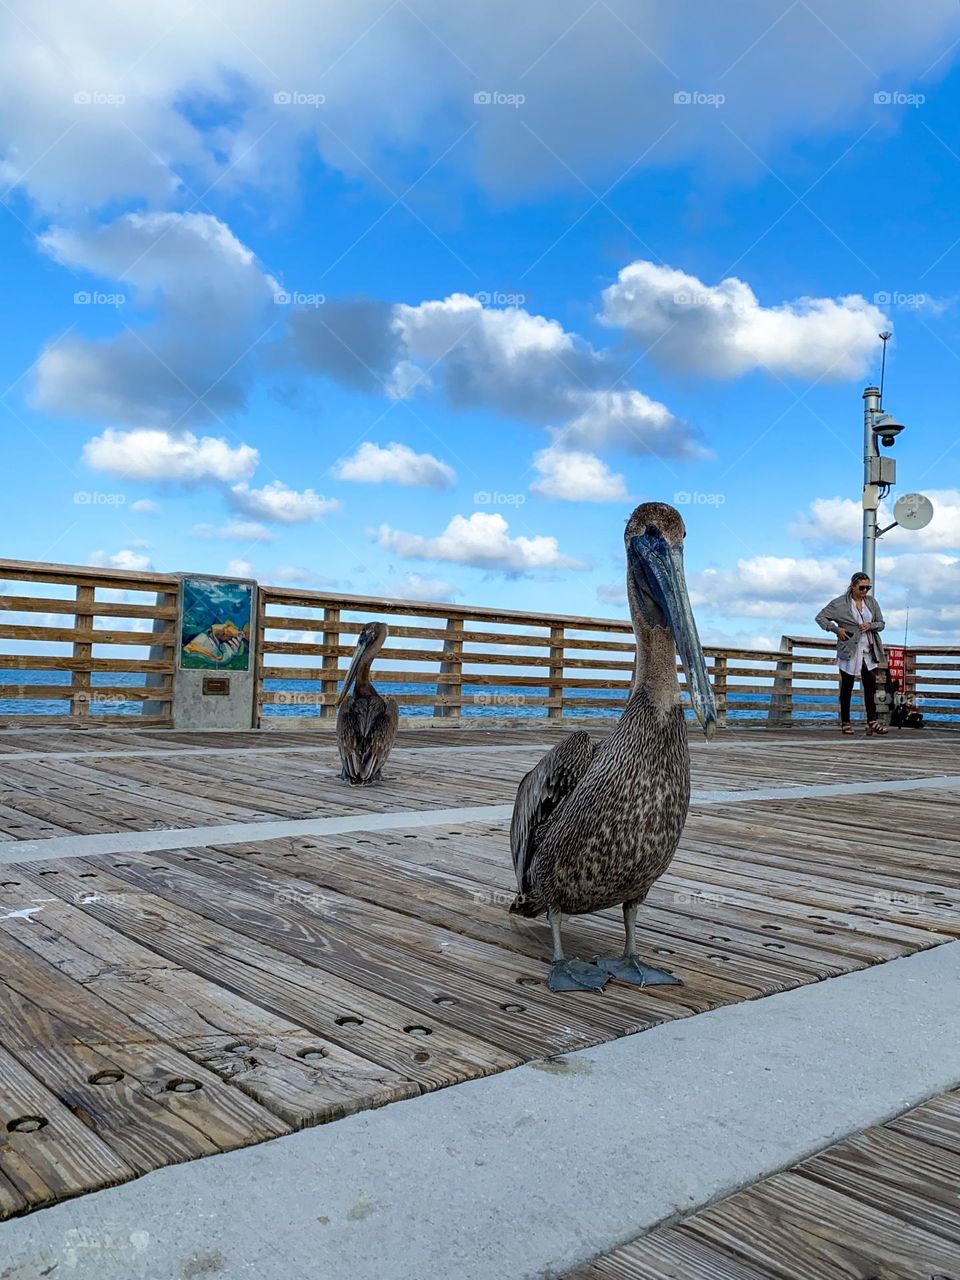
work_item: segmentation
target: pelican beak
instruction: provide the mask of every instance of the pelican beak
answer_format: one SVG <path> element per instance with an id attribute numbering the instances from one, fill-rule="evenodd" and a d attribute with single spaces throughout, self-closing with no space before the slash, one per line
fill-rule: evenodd
<path id="1" fill-rule="evenodd" d="M 339 707 L 345 699 L 356 676 L 364 655 L 373 642 L 373 636 L 361 634 L 350 665 L 345 677 L 342 688 L 339 694 L 335 705 Z"/>
<path id="2" fill-rule="evenodd" d="M 681 547 L 671 546 L 659 531 L 652 529 L 641 535 L 632 537 L 628 544 L 628 557 L 633 576 L 651 625 L 670 626 L 686 676 L 687 687 L 694 711 L 707 739 L 711 740 L 716 735 L 717 719 L 715 702 L 686 586 Z"/>

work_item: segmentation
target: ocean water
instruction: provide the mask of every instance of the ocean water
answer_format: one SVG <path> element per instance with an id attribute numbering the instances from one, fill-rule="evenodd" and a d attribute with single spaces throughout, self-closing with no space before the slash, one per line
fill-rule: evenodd
<path id="1" fill-rule="evenodd" d="M 504 686 L 465 686 L 461 689 L 468 702 L 460 709 L 463 718 L 547 718 L 547 708 L 519 706 L 517 699 L 526 696 L 546 696 L 547 688 Z M 0 672 L 0 715 L 64 715 L 68 704 L 62 699 L 15 700 L 3 697 L 4 686 L 19 684 L 63 687 L 70 685 L 70 672 L 55 671 Z M 95 715 L 139 716 L 141 701 L 114 696 L 98 699 L 95 692 L 99 686 L 142 686 L 144 677 L 140 672 L 93 673 L 91 677 L 92 708 Z M 319 717 L 320 707 L 298 701 L 297 694 L 317 692 L 317 681 L 289 680 L 266 680 L 265 690 L 288 694 L 289 702 L 264 706 L 265 718 Z M 737 708 L 737 702 L 770 701 L 762 694 L 729 692 L 727 702 L 727 721 L 763 721 L 768 715 L 767 709 Z M 943 723 L 960 721 L 955 703 L 937 702 L 936 695 L 926 695 L 919 704 L 927 722 Z M 794 720 L 833 720 L 833 714 L 820 707 L 804 708 L 804 704 L 825 696 L 822 689 L 794 696 Z M 427 697 L 436 695 L 436 685 L 411 685 L 387 682 L 376 684 L 381 692 L 393 695 L 412 691 Z M 590 697 L 615 703 L 621 690 L 586 690 L 578 688 L 566 691 L 573 697 Z M 567 712 L 583 718 L 601 718 L 619 714 L 613 705 L 610 709 L 585 707 Z M 400 705 L 402 717 L 432 717 L 433 705 L 415 706 Z"/>

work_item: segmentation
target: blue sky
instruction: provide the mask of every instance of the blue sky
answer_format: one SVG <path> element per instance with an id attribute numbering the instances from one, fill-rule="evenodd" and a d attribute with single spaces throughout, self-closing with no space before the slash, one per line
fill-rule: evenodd
<path id="1" fill-rule="evenodd" d="M 960 618 L 955 579 L 960 545 L 960 432 L 951 406 L 957 370 L 960 173 L 960 7 L 934 0 L 910 15 L 893 3 L 746 3 L 724 16 L 690 3 L 638 7 L 619 0 L 453 9 L 434 0 L 296 3 L 281 26 L 263 4 L 168 5 L 160 16 L 101 1 L 82 15 L 64 2 L 6 13 L 0 172 L 8 189 L 0 219 L 7 300 L 0 365 L 7 488 L 6 557 L 241 575 L 352 592 L 606 616 L 622 612 L 622 525 L 636 501 L 659 499 L 680 505 L 687 523 L 687 573 L 704 641 L 761 644 L 813 629 L 812 616 L 859 565 L 861 390 L 878 375 L 880 327 L 893 329 L 885 404 L 908 424 L 896 447 L 899 492 L 928 492 L 937 512 L 927 531 L 883 538 L 877 592 L 894 628 L 911 608 L 911 639 L 953 643 Z"/>

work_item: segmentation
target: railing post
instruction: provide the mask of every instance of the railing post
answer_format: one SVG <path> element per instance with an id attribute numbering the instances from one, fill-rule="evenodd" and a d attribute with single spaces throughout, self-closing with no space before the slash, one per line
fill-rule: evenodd
<path id="1" fill-rule="evenodd" d="M 169 693 L 170 701 L 143 701 L 140 714 L 144 717 L 167 716 L 173 725 L 175 709 L 173 704 L 174 688 L 174 675 L 160 672 L 146 672 L 144 678 L 145 686 Z M 179 661 L 181 638 L 179 633 L 180 621 L 179 594 L 183 585 L 179 583 L 176 591 L 157 591 L 155 601 L 158 608 L 176 608 L 176 615 L 173 619 L 153 618 L 152 634 L 174 631 L 174 662 Z M 151 645 L 148 654 L 149 661 L 164 661 L 168 651 L 165 645 Z"/>
<path id="2" fill-rule="evenodd" d="M 727 681 L 728 667 L 726 654 L 715 654 L 712 669 L 714 698 L 716 706 L 718 727 L 725 727 L 727 718 Z"/>
<path id="3" fill-rule="evenodd" d="M 73 668 L 71 678 L 71 716 L 83 720 L 89 719 L 91 694 L 91 676 L 90 665 L 85 670 Z M 91 586 L 78 585 L 76 589 L 77 612 L 75 616 L 74 627 L 76 631 L 92 631 L 95 588 Z M 84 661 L 89 664 L 92 657 L 92 642 L 73 642 L 72 656 L 75 661 Z"/>
<path id="4" fill-rule="evenodd" d="M 463 620 L 458 618 L 449 618 L 447 622 L 437 687 L 437 697 L 458 697 L 458 704 L 451 706 L 438 702 L 434 707 L 434 718 L 460 718 L 462 710 L 462 682 Z M 443 675 L 452 675 L 457 678 L 453 681 L 443 681 Z"/>
<path id="5" fill-rule="evenodd" d="M 341 616 L 339 606 L 324 606 L 323 646 L 339 648 L 340 642 L 340 626 Z M 337 673 L 339 662 L 339 655 L 335 654 L 324 654 L 322 662 L 321 694 L 326 695 L 335 695 L 337 691 Z M 335 718 L 338 708 L 325 702 L 320 706 L 320 717 L 325 719 Z"/>
<path id="6" fill-rule="evenodd" d="M 788 659 L 779 660 L 776 668 L 770 708 L 768 712 L 768 724 L 780 725 L 792 721 L 793 671 L 793 638 L 786 636 L 781 636 L 780 651 L 788 653 L 792 656 Z"/>
<path id="7" fill-rule="evenodd" d="M 560 698 L 560 705 L 548 707 L 548 719 L 559 719 L 563 717 L 564 686 L 563 679 L 564 657 L 564 626 L 560 624 L 555 624 L 550 627 L 549 669 L 550 681 L 548 688 L 548 696 L 552 699 L 556 697 Z"/>
<path id="8" fill-rule="evenodd" d="M 917 676 L 917 669 L 916 665 L 917 655 L 915 648 L 905 649 L 904 658 L 904 670 L 903 689 L 904 701 L 909 704 L 916 704 Z"/>

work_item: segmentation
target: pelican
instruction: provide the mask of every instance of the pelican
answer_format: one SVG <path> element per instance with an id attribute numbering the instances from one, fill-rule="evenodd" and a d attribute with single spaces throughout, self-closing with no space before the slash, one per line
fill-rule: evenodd
<path id="1" fill-rule="evenodd" d="M 635 928 L 637 909 L 672 860 L 687 817 L 690 791 L 689 755 L 685 720 L 677 680 L 676 655 L 679 650 L 696 715 L 708 741 L 716 734 L 715 705 L 685 583 L 682 550 L 685 528 L 679 513 L 667 504 L 652 502 L 639 505 L 626 523 L 627 595 L 637 648 L 628 703 L 614 731 L 602 742 L 594 742 L 586 731 L 573 732 L 541 759 L 519 784 L 511 825 L 511 844 L 519 891 L 509 911 L 531 918 L 546 913 L 552 932 L 553 955 L 547 984 L 551 990 L 600 990 L 611 977 L 638 986 L 681 983 L 675 976 L 642 963 L 636 953 Z M 623 956 L 595 957 L 592 964 L 564 957 L 561 936 L 562 915 L 594 912 L 622 904 L 626 938 Z"/>
<path id="2" fill-rule="evenodd" d="M 340 777 L 355 786 L 380 782 L 382 768 L 393 745 L 398 728 L 399 710 L 397 700 L 378 693 L 369 678 L 372 661 L 383 646 L 388 636 L 388 628 L 383 622 L 368 622 L 359 632 L 356 649 L 338 698 L 337 737 L 342 766 Z M 356 693 L 349 694 L 351 684 L 356 681 Z"/>

